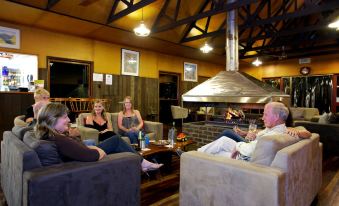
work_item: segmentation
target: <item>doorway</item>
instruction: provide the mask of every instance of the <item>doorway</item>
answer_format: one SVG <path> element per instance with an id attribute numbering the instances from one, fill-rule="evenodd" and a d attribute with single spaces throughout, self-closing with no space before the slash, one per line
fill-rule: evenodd
<path id="1" fill-rule="evenodd" d="M 48 85 L 51 97 L 64 97 L 83 98 L 92 97 L 92 80 L 91 75 L 93 72 L 93 63 L 89 61 L 83 61 L 79 60 L 67 59 L 52 57 L 47 57 L 48 77 L 49 78 Z"/>
<path id="2" fill-rule="evenodd" d="M 163 123 L 164 131 L 164 136 L 167 136 L 168 131 L 172 126 L 173 120 L 178 130 L 178 123 L 180 123 L 180 121 L 176 121 L 172 118 L 171 107 L 171 105 L 175 105 L 178 106 L 179 104 L 179 91 L 180 74 L 177 73 L 159 72 L 159 120 Z"/>

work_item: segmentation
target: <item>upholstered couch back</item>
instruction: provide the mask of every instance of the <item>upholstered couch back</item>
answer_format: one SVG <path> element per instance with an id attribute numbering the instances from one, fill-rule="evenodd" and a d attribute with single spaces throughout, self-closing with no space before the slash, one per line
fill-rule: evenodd
<path id="1" fill-rule="evenodd" d="M 297 107 L 290 107 L 290 112 L 291 110 L 293 120 L 302 120 L 311 121 L 311 119 L 315 116 L 319 116 L 319 110 L 316 108 Z"/>
<path id="2" fill-rule="evenodd" d="M 17 206 L 26 205 L 33 205 L 37 206 L 42 205 L 82 205 L 140 205 L 140 156 L 132 153 L 121 153 L 108 155 L 102 160 L 95 162 L 70 162 L 64 163 L 60 161 L 56 164 L 48 166 L 43 166 L 44 162 L 39 155 L 41 151 L 41 145 L 55 144 L 52 142 L 37 140 L 32 132 L 28 131 L 21 131 L 26 128 L 14 127 L 13 132 L 5 130 L 1 144 L 1 185 L 8 205 L 13 205 Z M 41 153 L 45 158 L 50 151 L 45 151 L 46 156 Z M 46 160 L 51 160 L 49 155 Z"/>

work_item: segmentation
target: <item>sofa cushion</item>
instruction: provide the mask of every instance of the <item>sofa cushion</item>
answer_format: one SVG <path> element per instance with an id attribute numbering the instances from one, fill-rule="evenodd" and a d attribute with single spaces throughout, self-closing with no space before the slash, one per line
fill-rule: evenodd
<path id="1" fill-rule="evenodd" d="M 250 161 L 258 164 L 270 166 L 275 157 L 277 152 L 283 148 L 293 144 L 299 141 L 299 138 L 296 138 L 286 134 L 282 134 L 284 135 L 275 135 L 265 136 L 259 139 L 256 146 Z"/>
<path id="2" fill-rule="evenodd" d="M 304 119 L 304 109 L 300 108 L 290 108 L 293 120 L 300 120 Z"/>
<path id="3" fill-rule="evenodd" d="M 23 140 L 26 145 L 35 150 L 36 154 L 37 153 L 40 160 L 42 166 L 48 166 L 61 163 L 62 162 L 55 143 L 51 141 L 42 140 L 36 139 L 34 133 L 35 132 L 31 131 L 26 133 Z"/>

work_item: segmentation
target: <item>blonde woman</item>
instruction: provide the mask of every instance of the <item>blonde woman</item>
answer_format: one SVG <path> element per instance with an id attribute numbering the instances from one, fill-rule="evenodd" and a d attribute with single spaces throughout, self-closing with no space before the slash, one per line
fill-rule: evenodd
<path id="1" fill-rule="evenodd" d="M 26 109 L 25 119 L 25 122 L 29 123 L 33 121 L 34 117 L 33 105 L 41 101 L 49 102 L 50 94 L 48 91 L 42 88 L 39 88 L 35 90 L 34 95 L 34 99 L 35 103 Z"/>
<path id="2" fill-rule="evenodd" d="M 94 104 L 93 111 L 92 109 L 91 115 L 86 116 L 85 126 L 88 127 L 93 128 L 99 131 L 99 141 L 103 141 L 108 138 L 114 136 L 115 134 L 113 131 L 112 125 L 111 121 L 106 112 L 103 103 L 100 101 L 96 101 Z"/>
<path id="3" fill-rule="evenodd" d="M 139 111 L 134 109 L 131 101 L 131 97 L 127 95 L 124 99 L 123 104 L 123 111 L 120 111 L 118 115 L 118 123 L 119 133 L 124 136 L 128 136 L 132 145 L 138 142 L 138 134 L 141 129 L 142 129 L 143 125 L 143 121 L 142 119 Z"/>
<path id="4" fill-rule="evenodd" d="M 96 146 L 87 146 L 69 135 L 69 127 L 68 127 L 70 120 L 68 117 L 68 109 L 65 105 L 58 103 L 50 103 L 40 109 L 38 116 L 35 131 L 36 137 L 43 140 L 52 141 L 56 144 L 58 152 L 63 161 L 78 161 L 91 162 L 100 160 L 108 154 L 124 152 L 130 152 L 138 154 L 136 151 L 117 135 L 110 137 Z M 140 155 L 141 163 L 141 170 L 146 171 L 160 168 L 164 164 L 156 164 L 143 159 Z"/>

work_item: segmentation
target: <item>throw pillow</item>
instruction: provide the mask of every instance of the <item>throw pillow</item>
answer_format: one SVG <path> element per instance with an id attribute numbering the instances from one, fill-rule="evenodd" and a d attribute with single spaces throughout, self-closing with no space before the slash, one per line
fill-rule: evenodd
<path id="1" fill-rule="evenodd" d="M 250 160 L 250 161 L 254 163 L 268 166 L 271 165 L 271 164 L 275 157 L 278 151 L 282 149 L 299 141 L 299 138 L 296 138 L 286 134 L 282 134 L 280 135 L 275 135 L 265 136 L 259 139 L 257 143 L 254 151 Z"/>
<path id="2" fill-rule="evenodd" d="M 31 131 L 26 133 L 23 140 L 26 145 L 27 145 L 34 150 L 37 154 L 40 160 L 42 166 L 48 166 L 61 163 L 62 162 L 55 143 L 51 141 L 41 140 L 37 139 L 35 136 L 33 131 Z"/>
<path id="3" fill-rule="evenodd" d="M 304 119 L 304 110 L 300 108 L 290 108 L 290 109 L 292 116 L 293 120 L 300 120 Z"/>
<path id="4" fill-rule="evenodd" d="M 327 114 L 326 112 L 322 114 L 319 119 L 318 123 L 323 124 L 329 124 L 329 114 Z"/>

